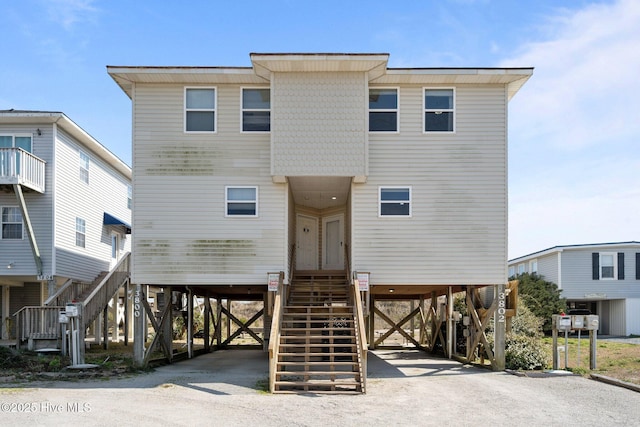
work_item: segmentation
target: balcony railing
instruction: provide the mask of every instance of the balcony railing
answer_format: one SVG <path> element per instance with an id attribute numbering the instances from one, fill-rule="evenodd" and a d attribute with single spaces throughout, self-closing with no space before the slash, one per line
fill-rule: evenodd
<path id="1" fill-rule="evenodd" d="M 45 161 L 20 148 L 0 148 L 0 184 L 20 184 L 40 193 L 44 193 L 45 189 Z"/>

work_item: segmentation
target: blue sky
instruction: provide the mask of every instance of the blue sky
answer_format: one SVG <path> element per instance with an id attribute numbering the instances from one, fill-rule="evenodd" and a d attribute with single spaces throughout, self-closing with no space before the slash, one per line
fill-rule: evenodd
<path id="1" fill-rule="evenodd" d="M 250 66 L 249 52 L 341 52 L 390 53 L 389 67 L 535 67 L 534 75 L 512 101 L 509 110 L 509 258 L 557 245 L 640 240 L 640 11 L 640 2 L 633 0 L 606 1 L 558 0 L 515 1 L 511 0 L 333 1 L 274 0 L 216 1 L 34 0 L 0 1 L 0 52 L 4 53 L 0 73 L 0 109 L 18 109 L 62 111 L 128 164 L 131 160 L 131 102 L 106 73 L 106 65 L 207 65 Z"/>

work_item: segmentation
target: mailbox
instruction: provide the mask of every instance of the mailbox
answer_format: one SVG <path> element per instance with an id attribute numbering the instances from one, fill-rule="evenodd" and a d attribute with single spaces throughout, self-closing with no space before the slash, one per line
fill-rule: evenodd
<path id="1" fill-rule="evenodd" d="M 59 313 L 58 322 L 61 324 L 65 324 L 69 322 L 68 315 L 67 317 L 66 311 L 60 311 Z"/>
<path id="2" fill-rule="evenodd" d="M 586 316 L 585 317 L 586 322 L 585 328 L 588 330 L 597 330 L 599 327 L 599 316 L 597 315 L 588 315 Z"/>
<path id="3" fill-rule="evenodd" d="M 69 317 L 77 317 L 78 315 L 78 307 L 74 304 L 67 304 L 66 307 L 66 316 Z"/>
<path id="4" fill-rule="evenodd" d="M 552 318 L 555 320 L 555 326 L 557 330 L 562 331 L 567 331 L 571 330 L 572 326 L 571 316 L 561 315 L 556 315 Z"/>
<path id="5" fill-rule="evenodd" d="M 582 329 L 585 327 L 584 316 L 582 315 L 574 315 L 572 316 L 571 317 L 572 329 Z"/>

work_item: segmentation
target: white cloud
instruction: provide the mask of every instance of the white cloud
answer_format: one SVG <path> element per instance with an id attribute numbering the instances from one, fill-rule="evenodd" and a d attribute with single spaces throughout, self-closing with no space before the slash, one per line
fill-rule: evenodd
<path id="1" fill-rule="evenodd" d="M 591 5 L 581 10 L 571 12 L 563 10 L 545 23 L 545 41 L 526 44 L 517 56 L 504 62 L 501 66 L 535 66 L 534 75 L 512 102 L 510 112 L 510 258 L 557 245 L 634 240 L 640 240 L 640 153 L 637 142 L 640 138 L 640 81 L 637 76 L 640 65 L 640 1 L 621 0 L 613 3 Z"/>
<path id="2" fill-rule="evenodd" d="M 51 20 L 58 23 L 67 30 L 70 30 L 76 23 L 93 20 L 95 14 L 99 10 L 94 6 L 95 0 L 49 0 L 45 2 L 49 16 Z"/>

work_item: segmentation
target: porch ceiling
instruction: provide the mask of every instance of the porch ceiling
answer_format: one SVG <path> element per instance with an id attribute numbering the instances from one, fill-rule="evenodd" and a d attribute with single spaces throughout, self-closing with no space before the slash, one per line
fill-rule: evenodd
<path id="1" fill-rule="evenodd" d="M 350 191 L 351 177 L 288 177 L 288 179 L 295 203 L 300 205 L 317 209 L 323 209 L 345 205 Z"/>

